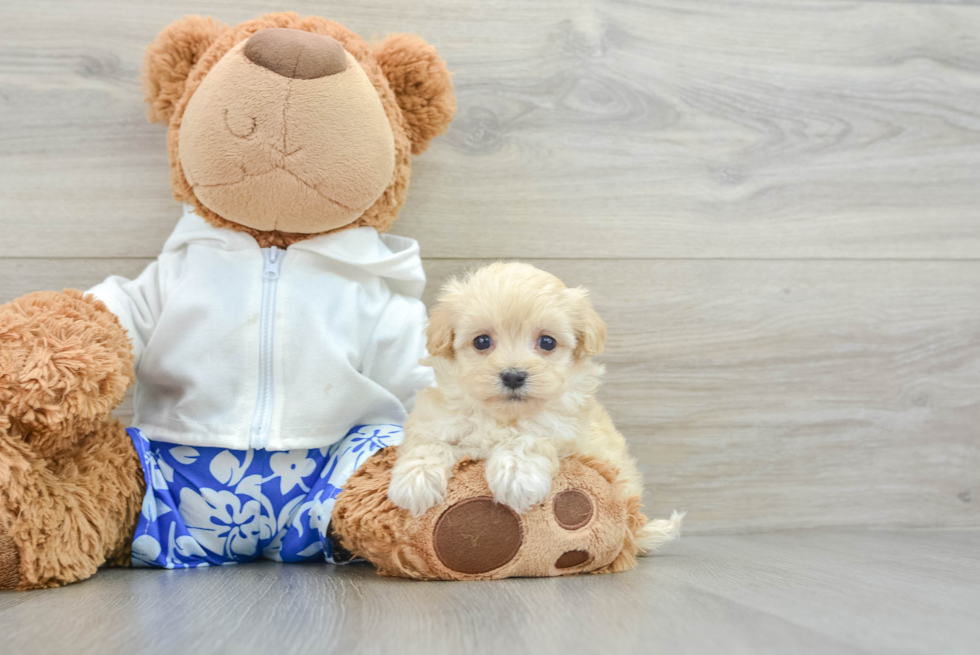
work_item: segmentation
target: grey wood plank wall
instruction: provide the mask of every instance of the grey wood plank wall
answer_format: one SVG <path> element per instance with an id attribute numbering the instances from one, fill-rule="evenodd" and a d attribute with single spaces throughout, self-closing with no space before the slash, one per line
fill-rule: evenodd
<path id="1" fill-rule="evenodd" d="M 420 240 L 431 278 L 429 301 L 445 277 L 490 259 L 525 258 L 575 284 L 591 287 L 610 328 L 604 401 L 627 436 L 647 476 L 652 513 L 687 508 L 691 532 L 734 531 L 835 525 L 980 527 L 980 6 L 934 2 L 621 1 L 367 2 L 241 2 L 203 0 L 157 3 L 0 1 L 0 303 L 32 290 L 89 286 L 111 273 L 134 275 L 156 255 L 180 212 L 169 191 L 164 128 L 145 122 L 138 78 L 142 50 L 165 24 L 187 13 L 211 14 L 230 24 L 276 9 L 326 15 L 371 38 L 393 31 L 417 32 L 436 45 L 454 70 L 460 110 L 451 130 L 416 161 L 409 201 L 394 231 Z"/>

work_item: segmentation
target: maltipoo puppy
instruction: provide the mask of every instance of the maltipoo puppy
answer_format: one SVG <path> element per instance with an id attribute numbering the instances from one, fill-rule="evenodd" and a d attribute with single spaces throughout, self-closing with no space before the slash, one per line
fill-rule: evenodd
<path id="1" fill-rule="evenodd" d="M 604 368 L 590 359 L 603 350 L 607 329 L 582 288 L 569 289 L 556 277 L 525 263 L 496 263 L 446 285 L 428 323 L 427 339 L 430 356 L 424 363 L 434 368 L 437 384 L 419 392 L 390 480 L 389 497 L 394 503 L 418 516 L 444 499 L 455 462 L 465 457 L 486 461 L 487 482 L 496 500 L 521 514 L 547 497 L 561 458 L 574 454 L 591 456 L 619 467 L 621 485 L 628 497 L 642 495 L 642 478 L 623 438 L 595 397 Z M 636 536 L 641 550 L 649 551 L 679 535 L 682 516 L 675 513 L 670 520 L 649 521 Z"/>

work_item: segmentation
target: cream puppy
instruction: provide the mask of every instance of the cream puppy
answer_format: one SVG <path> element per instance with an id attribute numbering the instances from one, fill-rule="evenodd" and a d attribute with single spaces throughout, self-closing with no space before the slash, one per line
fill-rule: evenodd
<path id="1" fill-rule="evenodd" d="M 487 481 L 496 501 L 522 513 L 543 500 L 549 492 L 561 458 L 577 453 L 614 463 L 620 470 L 620 483 L 628 497 L 642 495 L 642 478 L 623 438 L 595 397 L 604 369 L 590 358 L 603 350 L 607 328 L 593 308 L 585 289 L 568 289 L 558 278 L 524 263 L 498 263 L 480 269 L 461 281 L 449 281 L 430 317 L 427 332 L 429 358 L 422 363 L 433 366 L 437 383 L 419 392 L 415 408 L 405 426 L 405 435 L 391 479 L 388 496 L 394 503 L 418 516 L 444 499 L 454 464 L 463 457 L 486 460 Z M 648 551 L 678 536 L 682 516 L 675 513 L 670 520 L 650 521 L 636 534 L 641 550 Z"/>

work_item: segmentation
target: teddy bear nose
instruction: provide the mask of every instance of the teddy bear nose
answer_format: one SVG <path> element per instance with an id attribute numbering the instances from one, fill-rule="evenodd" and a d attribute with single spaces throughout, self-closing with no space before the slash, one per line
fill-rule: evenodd
<path id="1" fill-rule="evenodd" d="M 346 53 L 342 45 L 332 37 L 300 30 L 285 28 L 267 28 L 255 32 L 247 41 L 244 47 L 244 54 L 250 61 L 287 78 L 304 80 L 321 78 L 342 72 L 347 69 L 347 60 Z"/>

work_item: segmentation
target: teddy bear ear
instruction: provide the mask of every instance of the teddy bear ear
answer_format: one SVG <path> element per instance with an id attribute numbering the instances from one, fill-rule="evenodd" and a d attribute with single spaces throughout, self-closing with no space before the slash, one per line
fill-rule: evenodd
<path id="1" fill-rule="evenodd" d="M 226 30 L 227 26 L 210 17 L 187 16 L 166 26 L 148 47 L 143 60 L 143 86 L 148 107 L 148 117 L 151 122 L 168 123 L 177 103 L 183 95 L 187 78 L 192 68 L 218 36 Z"/>
<path id="2" fill-rule="evenodd" d="M 412 154 L 419 154 L 425 151 L 432 139 L 446 131 L 456 111 L 456 102 L 451 77 L 445 62 L 434 48 L 418 36 L 411 34 L 391 34 L 374 47 L 374 54 L 395 94 L 406 121 L 412 143 Z"/>

